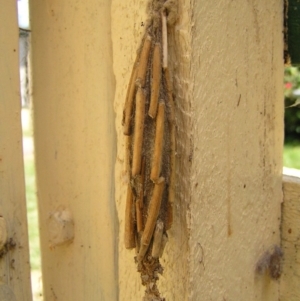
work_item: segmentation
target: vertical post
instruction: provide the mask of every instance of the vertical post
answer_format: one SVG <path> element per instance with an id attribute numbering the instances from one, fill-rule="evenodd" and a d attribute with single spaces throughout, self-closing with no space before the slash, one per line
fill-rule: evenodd
<path id="1" fill-rule="evenodd" d="M 22 151 L 21 108 L 19 81 L 18 31 L 17 12 L 17 3 L 14 1 L 5 1 L 1 4 L 0 17 L 0 89 L 1 93 L 0 110 L 0 300 L 6 301 L 11 300 L 31 300 L 30 273 L 28 242 L 26 210 L 24 178 L 24 171 Z"/>
<path id="2" fill-rule="evenodd" d="M 220 1 L 216 3 L 207 0 L 191 1 L 178 1 L 178 21 L 169 31 L 170 52 L 176 108 L 177 146 L 177 164 L 176 197 L 174 204 L 174 219 L 163 261 L 164 275 L 158 283 L 166 300 L 236 300 L 243 296 L 243 300 L 278 300 L 278 281 L 271 278 L 268 272 L 258 273 L 257 266 L 262 256 L 276 245 L 280 245 L 280 208 L 282 200 L 282 184 L 283 106 L 282 98 L 283 66 L 283 5 L 281 1 Z M 116 90 L 115 105 L 117 109 L 118 161 L 116 167 L 116 194 L 120 223 L 119 270 L 120 300 L 140 300 L 144 292 L 133 259 L 135 253 L 124 249 L 123 237 L 125 193 L 127 179 L 123 176 L 125 168 L 124 157 L 124 139 L 121 126 L 122 110 L 131 69 L 144 27 L 146 2 L 140 1 L 125 4 L 120 0 L 113 0 L 113 28 L 114 70 L 116 78 Z"/>
<path id="3" fill-rule="evenodd" d="M 280 284 L 280 301 L 294 301 L 299 300 L 300 296 L 299 288 L 300 280 L 300 228 L 299 224 L 300 206 L 300 178 L 298 177 L 289 176 L 285 175 L 283 179 L 283 186 L 284 200 L 282 208 L 282 223 L 281 227 L 282 237 L 282 246 L 284 255 L 283 259 L 282 276 Z"/>
<path id="4" fill-rule="evenodd" d="M 191 252 L 191 299 L 195 300 L 196 296 L 206 291 L 207 296 L 202 300 L 219 299 L 231 300 L 243 296 L 243 300 L 278 300 L 279 283 L 266 272 L 261 275 L 256 272 L 256 267 L 264 253 L 272 249 L 274 245 L 280 246 L 280 225 L 282 194 L 283 109 L 283 27 L 283 6 L 281 1 L 265 1 L 239 2 L 224 1 L 215 6 L 207 1 L 196 1 L 193 14 L 195 23 L 191 58 L 192 66 L 191 77 L 194 81 L 194 88 L 190 98 L 193 113 L 191 119 L 192 128 L 191 135 L 194 139 L 192 146 L 191 179 L 191 234 L 189 244 Z M 199 265 L 198 258 L 202 251 L 204 265 Z"/>
<path id="5" fill-rule="evenodd" d="M 110 29 L 110 1 L 66 1 L 46 1 L 32 0 L 31 5 L 32 35 L 32 52 L 34 131 L 37 171 L 37 182 L 42 255 L 42 262 L 44 294 L 46 300 L 117 300 L 118 293 L 116 268 L 117 258 L 115 248 L 117 220 L 115 214 L 114 192 L 115 138 L 113 103 L 114 91 L 114 79 L 112 69 L 112 55 Z"/>

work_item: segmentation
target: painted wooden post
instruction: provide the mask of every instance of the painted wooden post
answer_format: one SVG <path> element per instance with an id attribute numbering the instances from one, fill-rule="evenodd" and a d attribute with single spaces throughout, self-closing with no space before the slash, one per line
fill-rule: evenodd
<path id="1" fill-rule="evenodd" d="M 1 4 L 0 17 L 0 52 L 1 56 L 0 65 L 0 89 L 1 93 L 0 110 L 0 300 L 7 301 L 22 300 L 26 301 L 31 299 L 30 274 L 27 225 L 24 180 L 24 172 L 22 150 L 21 107 L 19 80 L 18 32 L 17 13 L 17 5 L 16 1 L 5 1 Z"/>
<path id="2" fill-rule="evenodd" d="M 162 262 L 164 273 L 158 284 L 166 300 L 250 300 L 271 301 L 279 299 L 279 281 L 272 278 L 271 267 L 264 266 L 263 257 L 280 245 L 280 210 L 282 199 L 282 187 L 283 99 L 283 2 L 275 0 L 250 1 L 219 1 L 213 4 L 209 0 L 191 1 L 178 1 L 178 22 L 170 29 L 169 41 L 176 107 L 177 141 L 177 179 L 174 224 L 169 233 L 169 239 Z M 116 81 L 115 105 L 118 148 L 116 170 L 116 198 L 120 227 L 119 260 L 119 300 L 141 300 L 144 294 L 133 258 L 134 251 L 125 250 L 123 241 L 125 200 L 127 180 L 125 176 L 124 149 L 124 137 L 121 124 L 123 106 L 131 70 L 138 46 L 145 27 L 147 1 L 131 1 L 113 0 L 112 19 L 113 58 Z"/>
<path id="3" fill-rule="evenodd" d="M 41 235 L 43 281 L 45 300 L 96 300 L 117 300 L 118 293 L 116 264 L 118 259 L 116 249 L 118 230 L 114 198 L 114 169 L 116 154 L 116 138 L 114 124 L 113 100 L 115 87 L 112 66 L 112 56 L 110 28 L 110 1 L 45 1 L 31 0 L 33 97 L 38 199 Z"/>
<path id="4" fill-rule="evenodd" d="M 284 202 L 282 208 L 282 225 L 281 229 L 282 233 L 282 247 L 284 255 L 283 260 L 282 277 L 280 285 L 280 301 L 295 301 L 300 299 L 299 285 L 300 281 L 300 228 L 299 224 L 300 208 L 300 177 L 284 176 L 283 181 Z"/>

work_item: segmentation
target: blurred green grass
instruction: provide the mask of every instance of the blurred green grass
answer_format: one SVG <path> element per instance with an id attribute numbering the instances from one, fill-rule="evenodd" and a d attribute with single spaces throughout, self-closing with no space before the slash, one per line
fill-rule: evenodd
<path id="1" fill-rule="evenodd" d="M 300 169 L 300 144 L 298 145 L 289 145 L 289 144 L 284 146 L 283 159 L 283 165 L 286 167 L 298 169 Z"/>

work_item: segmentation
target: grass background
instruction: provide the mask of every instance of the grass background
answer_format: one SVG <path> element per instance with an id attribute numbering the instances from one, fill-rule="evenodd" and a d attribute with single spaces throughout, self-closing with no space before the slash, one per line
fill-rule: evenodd
<path id="1" fill-rule="evenodd" d="M 286 145 L 284 146 L 283 161 L 283 165 L 290 168 L 300 169 L 300 144 L 298 145 Z"/>

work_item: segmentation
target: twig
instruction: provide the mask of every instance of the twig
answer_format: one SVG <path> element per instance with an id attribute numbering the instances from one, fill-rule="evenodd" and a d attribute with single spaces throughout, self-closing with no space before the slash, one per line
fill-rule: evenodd
<path id="1" fill-rule="evenodd" d="M 152 162 L 151 175 L 150 177 L 153 182 L 157 181 L 160 175 L 161 169 L 161 165 L 163 148 L 164 126 L 165 105 L 162 101 L 159 105 L 157 117 L 156 122 L 156 129 L 155 136 L 154 149 Z"/>
<path id="2" fill-rule="evenodd" d="M 138 88 L 136 96 L 136 104 L 135 121 L 134 136 L 133 149 L 132 170 L 132 175 L 133 177 L 139 174 L 141 169 L 142 152 L 143 136 L 144 129 L 145 107 L 145 95 L 142 89 Z"/>
<path id="3" fill-rule="evenodd" d="M 129 182 L 127 190 L 127 196 L 125 214 L 125 234 L 124 236 L 125 246 L 127 249 L 131 249 L 135 247 L 136 246 L 135 239 L 135 228 L 133 214 L 133 196 L 131 186 Z"/>
<path id="4" fill-rule="evenodd" d="M 145 85 L 145 81 L 147 70 L 148 63 L 150 50 L 151 48 L 151 38 L 149 35 L 145 38 L 144 42 L 140 57 L 137 74 L 136 85 L 140 87 L 144 87 Z"/>
<path id="5" fill-rule="evenodd" d="M 151 97 L 149 111 L 148 113 L 150 117 L 155 118 L 157 113 L 157 107 L 160 88 L 161 74 L 161 56 L 160 45 L 161 44 L 157 43 L 154 48 L 153 56 L 152 73 Z"/>

